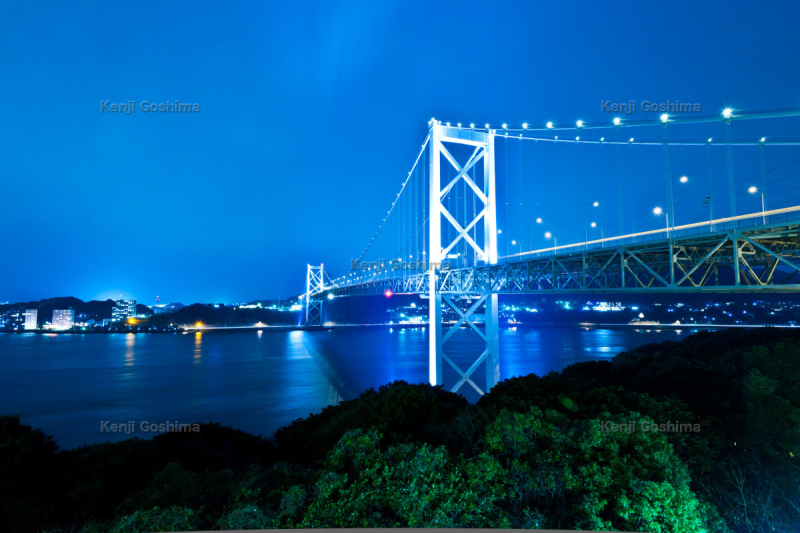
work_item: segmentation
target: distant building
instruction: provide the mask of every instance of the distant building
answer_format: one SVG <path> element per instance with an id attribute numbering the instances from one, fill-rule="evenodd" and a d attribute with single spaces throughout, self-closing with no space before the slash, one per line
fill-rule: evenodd
<path id="1" fill-rule="evenodd" d="M 37 329 L 38 311 L 37 309 L 30 309 L 25 311 L 25 315 L 24 328 L 26 330 L 33 330 Z"/>
<path id="2" fill-rule="evenodd" d="M 52 326 L 57 329 L 69 329 L 73 327 L 74 323 L 74 310 L 70 308 L 66 310 L 53 310 Z"/>
<path id="3" fill-rule="evenodd" d="M 112 311 L 112 321 L 116 321 L 125 320 L 136 315 L 136 300 L 117 300 Z"/>

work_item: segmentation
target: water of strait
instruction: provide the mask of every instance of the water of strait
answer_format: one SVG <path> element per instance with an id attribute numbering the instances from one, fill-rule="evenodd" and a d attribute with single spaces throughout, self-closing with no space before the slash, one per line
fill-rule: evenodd
<path id="1" fill-rule="evenodd" d="M 268 437 L 278 428 L 297 418 L 321 411 L 324 407 L 359 396 L 361 392 L 399 379 L 418 384 L 428 380 L 427 334 L 426 329 L 340 328 L 322 331 L 248 331 L 175 334 L 0 334 L 0 414 L 19 414 L 22 421 L 55 437 L 62 448 L 153 435 L 139 432 L 141 421 L 153 424 L 216 422 Z M 542 375 L 581 361 L 612 358 L 615 354 L 647 343 L 683 339 L 691 330 L 614 328 L 520 327 L 500 330 L 501 379 L 533 373 Z M 462 329 L 446 345 L 449 355 L 466 370 L 483 349 L 475 343 L 475 335 Z M 134 423 L 136 432 L 130 434 L 101 431 L 101 423 Z M 474 402 L 478 394 L 467 384 L 459 392 Z M 456 382 L 455 371 L 445 368 L 445 386 Z M 478 386 L 486 383 L 483 367 L 473 376 Z"/>

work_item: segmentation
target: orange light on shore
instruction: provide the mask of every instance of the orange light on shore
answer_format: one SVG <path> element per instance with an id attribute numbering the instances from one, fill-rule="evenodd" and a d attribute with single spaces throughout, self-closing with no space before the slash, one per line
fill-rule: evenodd
<path id="1" fill-rule="evenodd" d="M 384 294 L 387 298 L 391 297 L 393 294 L 393 292 L 389 289 L 387 289 Z"/>
<path id="2" fill-rule="evenodd" d="M 202 323 L 200 322 L 198 322 L 197 321 L 196 326 L 198 329 L 202 327 Z"/>

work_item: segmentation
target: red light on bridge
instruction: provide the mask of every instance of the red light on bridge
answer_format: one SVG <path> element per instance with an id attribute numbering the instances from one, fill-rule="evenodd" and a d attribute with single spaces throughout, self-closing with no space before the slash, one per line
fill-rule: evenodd
<path id="1" fill-rule="evenodd" d="M 387 289 L 384 294 L 387 298 L 391 297 L 393 293 L 391 290 Z"/>

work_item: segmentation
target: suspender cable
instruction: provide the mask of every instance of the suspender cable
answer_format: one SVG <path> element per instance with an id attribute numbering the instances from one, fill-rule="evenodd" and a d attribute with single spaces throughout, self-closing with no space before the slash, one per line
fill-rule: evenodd
<path id="1" fill-rule="evenodd" d="M 663 122 L 663 160 L 665 187 L 665 193 L 667 205 L 667 213 L 670 219 L 667 223 L 668 231 L 670 227 L 674 229 L 675 219 L 672 180 L 670 171 L 669 158 L 669 147 L 667 129 L 667 123 Z"/>
<path id="2" fill-rule="evenodd" d="M 508 139 L 506 134 L 504 142 L 504 189 L 503 193 L 504 203 L 504 224 L 503 230 L 505 234 L 504 236 L 504 240 L 506 244 L 506 255 L 509 255 L 509 239 L 508 216 L 509 207 L 508 198 Z"/>
<path id="3" fill-rule="evenodd" d="M 524 212 L 526 227 L 526 232 L 527 250 L 531 250 L 531 222 L 529 208 L 530 201 L 529 194 L 529 185 L 526 172 L 524 147 L 521 138 L 519 142 L 520 179 L 523 181 L 525 213 Z M 534 143 L 534 150 L 536 149 L 537 143 Z"/>
<path id="4" fill-rule="evenodd" d="M 622 185 L 623 181 L 622 176 L 620 146 L 616 144 L 615 149 L 615 162 L 617 178 L 617 192 L 618 214 L 618 234 L 624 235 L 624 212 L 623 189 Z"/>
<path id="5" fill-rule="evenodd" d="M 766 173 L 765 161 L 764 148 L 764 142 L 762 141 L 759 146 L 760 171 L 761 175 L 761 184 L 762 206 L 762 211 L 766 211 L 768 209 L 767 204 Z M 764 218 L 764 224 L 766 221 Z"/>
<path id="6" fill-rule="evenodd" d="M 713 200 L 713 180 L 712 157 L 711 145 L 709 140 L 707 151 L 708 182 L 708 194 L 706 198 L 706 203 L 708 204 L 709 212 L 709 220 L 710 224 L 714 219 Z M 712 232 L 715 230 L 712 223 L 710 227 Z"/>
<path id="7" fill-rule="evenodd" d="M 727 168 L 729 191 L 729 216 L 736 216 L 736 203 L 735 184 L 733 164 L 733 158 L 731 140 L 731 120 L 726 118 L 724 124 L 726 140 L 726 148 Z"/>

